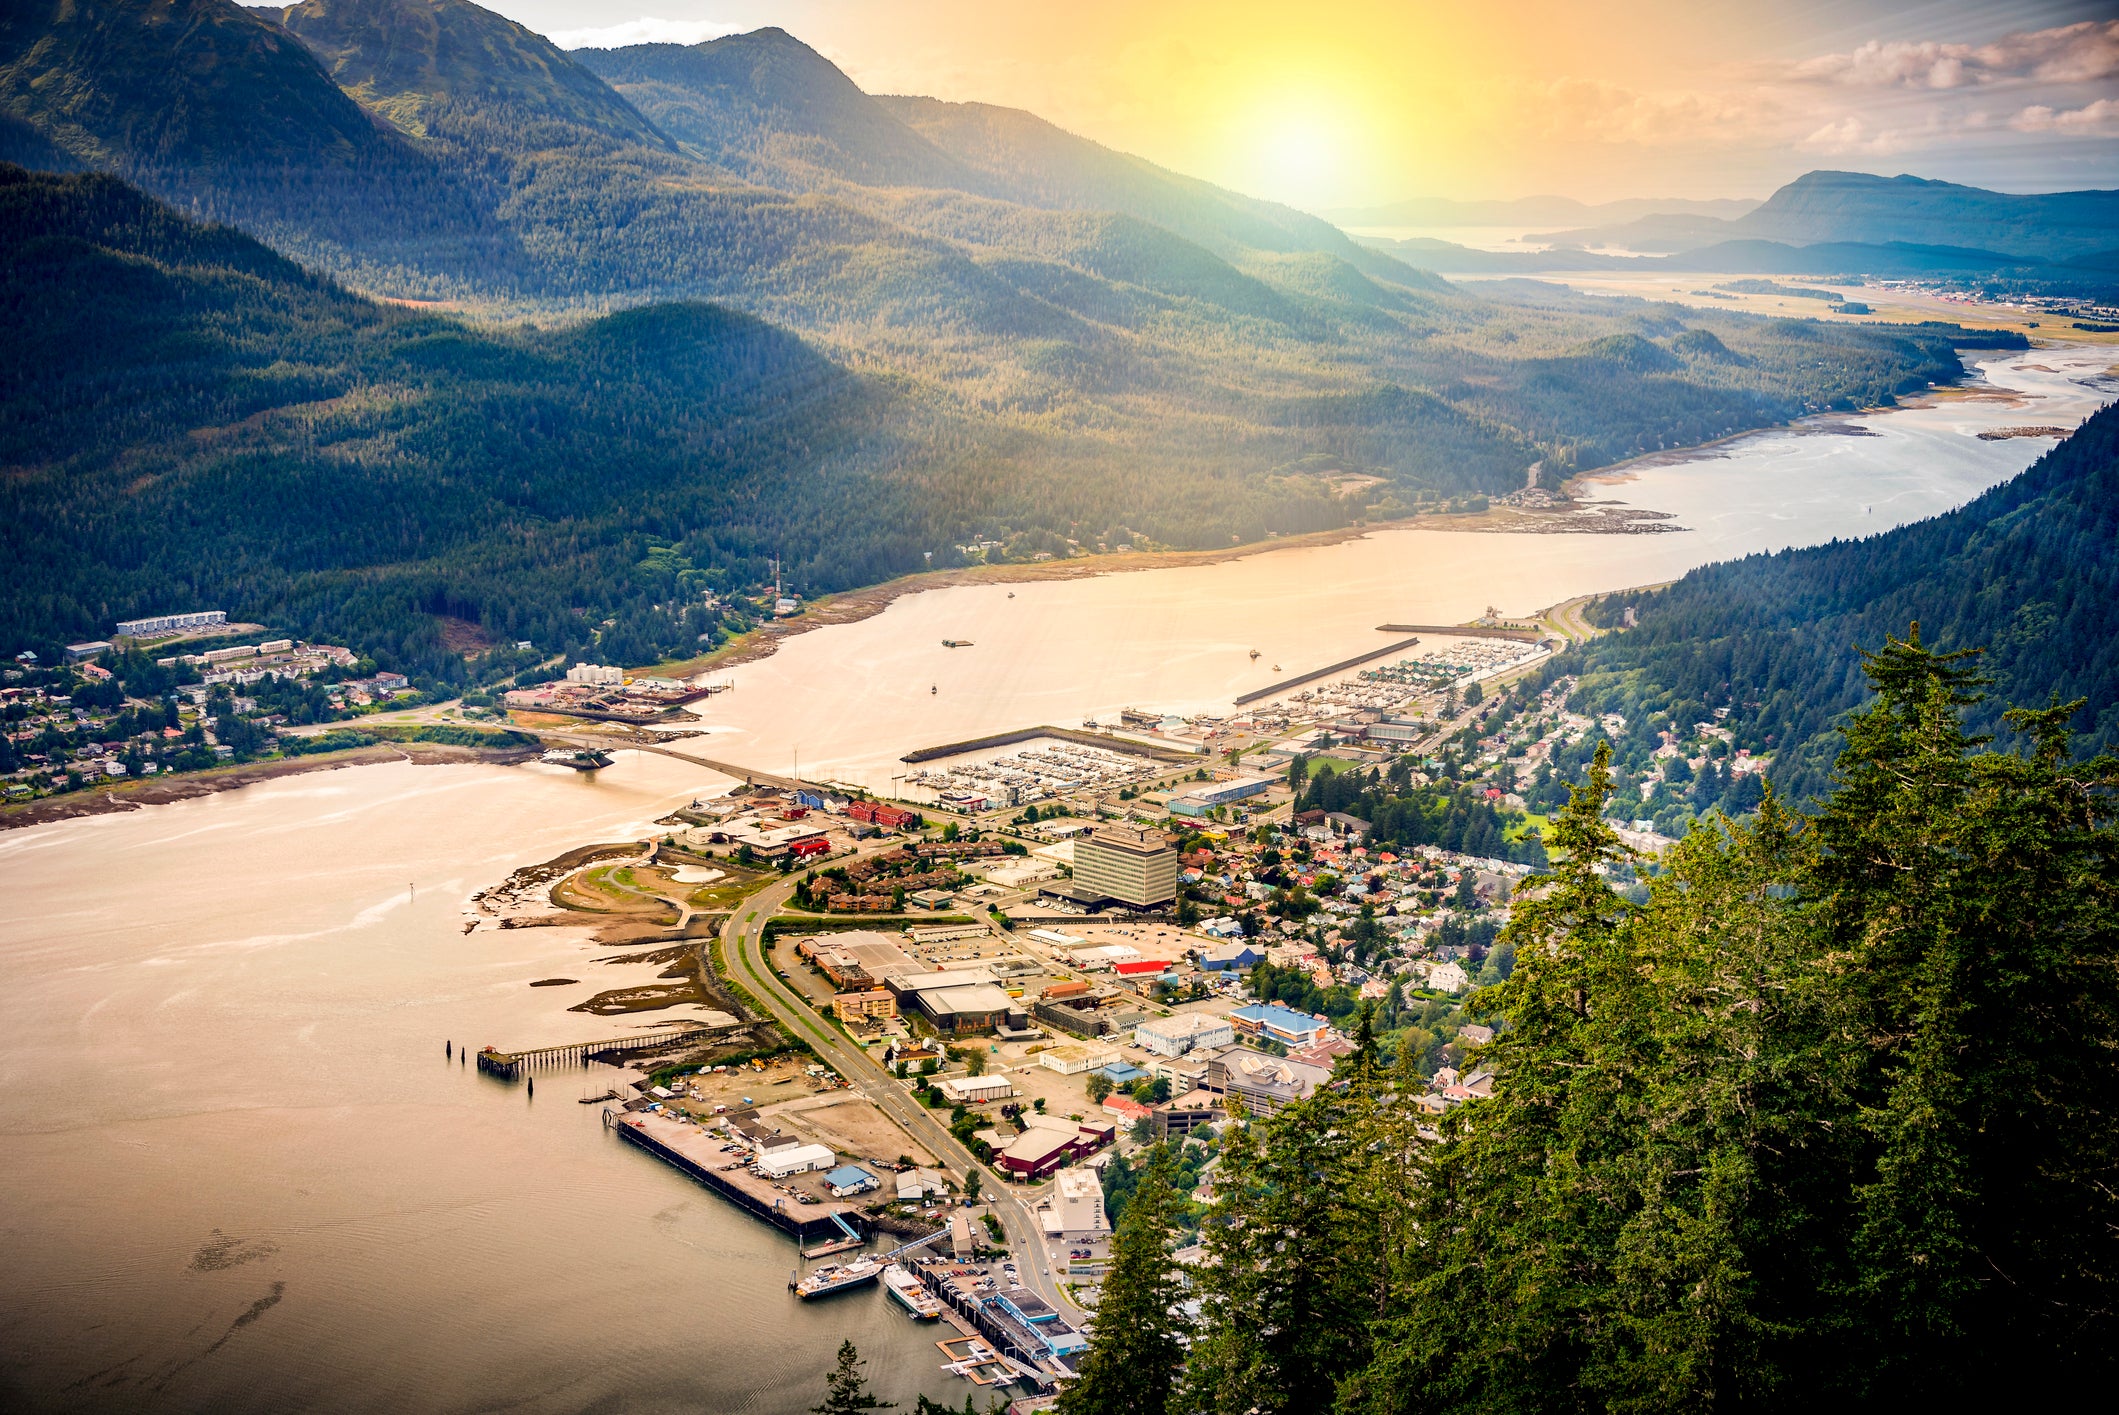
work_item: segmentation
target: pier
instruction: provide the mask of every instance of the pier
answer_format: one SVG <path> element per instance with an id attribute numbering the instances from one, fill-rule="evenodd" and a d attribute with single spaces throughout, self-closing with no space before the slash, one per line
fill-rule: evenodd
<path id="1" fill-rule="evenodd" d="M 1411 648 L 1418 644 L 1420 640 L 1416 637 L 1402 640 L 1339 662 L 1280 681 L 1266 687 L 1240 695 L 1234 699 L 1234 704 L 1240 707 L 1255 701 L 1275 696 L 1312 681 L 1345 671 L 1374 659 Z M 1440 632 L 1462 634 L 1468 632 L 1460 628 Z M 1403 628 L 1408 626 L 1384 626 L 1388 628 Z"/>
<path id="2" fill-rule="evenodd" d="M 604 1123 L 624 1139 L 687 1174 L 739 1208 L 793 1237 L 802 1246 L 844 1245 L 849 1237 L 864 1237 L 870 1226 L 868 1217 L 851 1204 L 835 1202 L 799 1203 L 748 1171 L 748 1156 L 735 1160 L 722 1152 L 721 1144 L 696 1125 L 656 1112 L 622 1112 L 611 1108 L 604 1113 Z"/>
<path id="3" fill-rule="evenodd" d="M 693 1024 L 665 1031 L 623 1038 L 563 1044 L 507 1052 L 488 1046 L 476 1053 L 479 1071 L 509 1081 L 518 1080 L 530 1069 L 569 1065 L 586 1065 L 589 1061 L 656 1049 L 680 1042 L 704 1040 L 717 1033 L 743 1030 L 745 1024 L 721 1027 Z"/>
<path id="4" fill-rule="evenodd" d="M 1476 638 L 1499 638 L 1531 643 L 1541 643 L 1547 640 L 1557 640 L 1559 636 L 1549 630 L 1471 625 L 1418 625 L 1393 623 L 1376 626 L 1378 631 L 1392 633 L 1427 633 Z"/>

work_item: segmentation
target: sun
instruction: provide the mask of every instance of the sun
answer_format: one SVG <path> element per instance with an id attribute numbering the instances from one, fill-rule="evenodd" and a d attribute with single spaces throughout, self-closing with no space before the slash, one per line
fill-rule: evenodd
<path id="1" fill-rule="evenodd" d="M 1300 206 L 1328 205 L 1342 200 L 1351 179 L 1356 178 L 1361 162 L 1361 124 L 1338 104 L 1319 97 L 1309 96 L 1264 102 L 1249 114 L 1233 137 L 1235 165 L 1247 175 L 1242 188 L 1255 195 Z"/>

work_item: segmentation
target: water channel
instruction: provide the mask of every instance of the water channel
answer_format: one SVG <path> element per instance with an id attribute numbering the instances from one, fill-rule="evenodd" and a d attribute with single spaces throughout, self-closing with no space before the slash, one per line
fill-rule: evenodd
<path id="1" fill-rule="evenodd" d="M 624 1025 L 560 1010 L 583 991 L 526 987 L 549 975 L 589 979 L 604 955 L 567 929 L 462 932 L 466 897 L 518 867 L 594 840 L 629 839 L 719 778 L 668 757 L 628 752 L 593 778 L 554 768 L 375 766 L 305 775 L 174 805 L 0 833 L 0 1406 L 68 1410 L 807 1410 L 841 1335 L 857 1341 L 887 1397 L 963 1399 L 931 1340 L 874 1291 L 806 1307 L 784 1293 L 792 1248 L 678 1174 L 613 1141 L 577 1099 L 616 1073 L 550 1075 L 533 1100 L 442 1057 L 443 1041 L 523 1045 L 604 1035 Z M 1686 532 L 1643 536 L 1495 535 L 1407 529 L 1194 568 L 912 595 L 867 621 L 799 636 L 706 704 L 705 756 L 879 781 L 907 748 L 1130 705 L 1212 708 L 1269 677 L 1356 653 L 1385 621 L 1456 622 L 1490 604 L 1523 613 L 1579 593 L 1665 579 L 1713 558 L 1876 531 L 1956 505 L 2027 466 L 2050 439 L 1979 440 L 1982 428 L 2078 422 L 2112 394 L 2094 352 L 1983 357 L 1982 387 L 1862 422 L 1874 436 L 1784 430 L 1633 470 L 1604 494 L 1673 513 Z"/>

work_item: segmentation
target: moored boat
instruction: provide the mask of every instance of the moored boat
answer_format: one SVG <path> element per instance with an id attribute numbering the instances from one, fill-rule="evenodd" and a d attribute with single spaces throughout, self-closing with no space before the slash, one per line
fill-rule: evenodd
<path id="1" fill-rule="evenodd" d="M 874 1258 L 865 1257 L 841 1264 L 827 1264 L 819 1267 L 806 1276 L 790 1282 L 790 1288 L 800 1299 L 809 1300 L 872 1284 L 882 1275 L 884 1265 Z"/>
<path id="2" fill-rule="evenodd" d="M 939 1319 L 942 1310 L 941 1303 L 921 1285 L 917 1278 L 900 1264 L 892 1263 L 882 1273 L 882 1282 L 889 1294 L 917 1320 L 925 1321 Z"/>

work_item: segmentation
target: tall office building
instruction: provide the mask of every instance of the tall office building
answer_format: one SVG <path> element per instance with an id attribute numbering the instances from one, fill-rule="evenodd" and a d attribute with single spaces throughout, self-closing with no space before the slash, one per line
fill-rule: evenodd
<path id="1" fill-rule="evenodd" d="M 1121 826 L 1103 826 L 1075 842 L 1073 878 L 1076 893 L 1094 892 L 1139 909 L 1169 904 L 1175 899 L 1178 867 L 1177 851 L 1160 832 Z"/>

